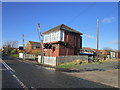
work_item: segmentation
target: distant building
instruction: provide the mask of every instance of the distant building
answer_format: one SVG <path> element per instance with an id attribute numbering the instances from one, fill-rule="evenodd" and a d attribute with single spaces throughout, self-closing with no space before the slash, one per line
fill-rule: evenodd
<path id="1" fill-rule="evenodd" d="M 91 54 L 96 54 L 95 51 L 94 52 L 92 48 L 82 48 L 81 50 L 80 48 L 80 53 L 84 53 Z"/>
<path id="2" fill-rule="evenodd" d="M 95 49 L 86 47 L 82 48 L 80 51 L 80 53 L 84 53 L 85 54 L 86 52 L 86 56 L 88 54 L 90 56 L 97 56 L 97 53 L 99 58 L 99 59 L 103 59 L 107 58 L 107 55 L 105 51 Z M 104 53 L 104 54 L 103 55 L 103 53 Z"/>
<path id="3" fill-rule="evenodd" d="M 82 33 L 79 32 L 63 24 L 59 25 L 43 33 L 44 35 L 44 48 L 45 56 L 60 56 L 75 55 L 79 55 L 80 50 L 82 47 Z"/>
<path id="4" fill-rule="evenodd" d="M 28 41 L 28 42 L 25 47 L 25 52 L 27 53 L 31 53 L 32 51 L 36 51 L 36 50 L 40 51 L 40 46 L 41 48 L 40 42 Z"/>
<path id="5" fill-rule="evenodd" d="M 93 49 L 94 48 L 83 47 L 81 50 L 82 52 L 87 53 L 98 54 L 96 53 L 101 54 L 101 50 Z"/>
<path id="6" fill-rule="evenodd" d="M 110 50 L 101 50 L 101 52 L 103 55 L 107 55 L 107 58 L 114 59 L 112 58 L 117 58 L 115 59 L 119 58 L 119 52 L 118 51 Z"/>

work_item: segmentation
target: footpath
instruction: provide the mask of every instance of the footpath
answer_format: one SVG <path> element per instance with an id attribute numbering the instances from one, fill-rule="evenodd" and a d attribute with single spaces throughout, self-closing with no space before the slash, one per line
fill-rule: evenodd
<path id="1" fill-rule="evenodd" d="M 99 71 L 95 71 L 81 72 L 82 73 L 78 72 L 70 72 L 72 73 L 65 72 L 61 72 L 66 74 L 72 76 L 79 78 L 81 78 L 91 81 L 96 82 L 107 85 L 118 88 L 119 87 L 120 88 L 118 85 L 120 81 L 119 77 L 118 76 L 119 73 L 117 72 L 120 72 L 120 70 L 118 69 L 111 69 L 113 70 Z"/>

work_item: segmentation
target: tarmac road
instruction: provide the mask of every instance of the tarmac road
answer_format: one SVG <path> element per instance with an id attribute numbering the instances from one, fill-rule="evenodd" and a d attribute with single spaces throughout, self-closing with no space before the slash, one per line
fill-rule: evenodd
<path id="1" fill-rule="evenodd" d="M 17 59 L 4 55 L 3 56 L 3 60 L 1 60 L 2 66 L 2 88 L 29 88 L 33 89 L 42 88 L 112 88 L 112 87 L 98 83 L 93 82 L 79 78 L 67 75 L 58 71 L 53 70 L 49 69 L 45 69 L 45 68 L 39 65 L 37 65 L 34 63 L 32 63 L 25 61 Z"/>

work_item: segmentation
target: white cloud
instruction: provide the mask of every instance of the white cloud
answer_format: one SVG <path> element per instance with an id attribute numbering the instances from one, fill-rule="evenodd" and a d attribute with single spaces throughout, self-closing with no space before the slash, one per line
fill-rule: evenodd
<path id="1" fill-rule="evenodd" d="M 102 21 L 102 23 L 112 23 L 113 22 L 115 18 L 114 17 L 110 17 L 108 18 L 104 18 Z"/>
<path id="2" fill-rule="evenodd" d="M 82 35 L 88 37 L 86 38 L 96 39 L 96 37 L 85 34 Z"/>
<path id="3" fill-rule="evenodd" d="M 116 40 L 114 41 L 109 42 L 112 44 L 120 44 L 120 43 L 119 39 L 118 41 Z"/>

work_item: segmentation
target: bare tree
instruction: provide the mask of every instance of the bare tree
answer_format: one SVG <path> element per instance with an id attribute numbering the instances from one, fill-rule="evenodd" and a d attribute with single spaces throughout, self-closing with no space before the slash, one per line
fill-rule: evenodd
<path id="1" fill-rule="evenodd" d="M 3 48 L 5 53 L 10 53 L 11 51 L 12 50 L 18 46 L 18 41 L 8 41 L 3 44 Z"/>
<path id="2" fill-rule="evenodd" d="M 104 53 L 102 54 L 106 55 L 110 55 L 110 52 L 113 51 L 114 51 L 114 50 L 108 47 L 105 47 L 104 49 L 103 47 Z"/>
<path id="3" fill-rule="evenodd" d="M 105 47 L 104 49 L 103 47 L 103 50 L 112 51 L 114 50 L 109 47 Z"/>

